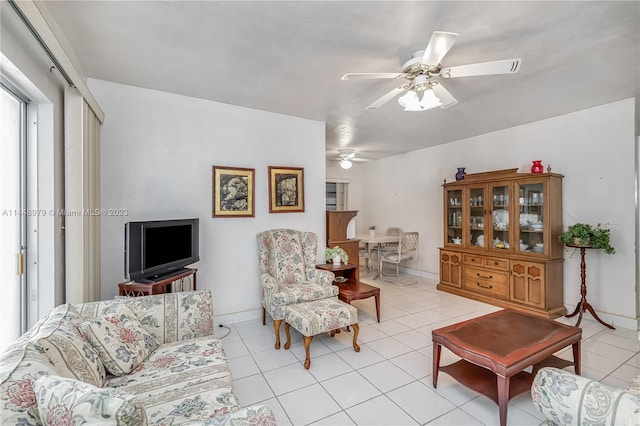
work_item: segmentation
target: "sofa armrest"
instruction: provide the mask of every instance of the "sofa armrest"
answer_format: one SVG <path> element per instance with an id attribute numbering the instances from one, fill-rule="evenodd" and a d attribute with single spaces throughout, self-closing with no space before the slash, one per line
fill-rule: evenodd
<path id="1" fill-rule="evenodd" d="M 246 407 L 234 412 L 218 416 L 204 422 L 193 423 L 192 425 L 209 426 L 276 426 L 277 424 L 275 417 L 271 409 L 265 405 L 255 405 L 253 406 Z"/>
<path id="2" fill-rule="evenodd" d="M 135 313 L 145 329 L 151 333 L 160 344 L 214 335 L 213 326 L 213 311 L 211 293 L 209 289 L 185 292 L 179 292 L 139 297 L 134 297 L 96 302 L 92 302 L 76 305 L 82 316 L 92 318 L 102 316 L 118 304 L 124 303 Z"/>
<path id="3" fill-rule="evenodd" d="M 640 425 L 640 398 L 622 389 L 610 387 L 602 384 L 597 381 L 573 374 L 568 371 L 547 367 L 539 370 L 535 377 L 531 390 L 534 405 L 546 418 L 551 423 L 565 426 L 591 424 Z"/>

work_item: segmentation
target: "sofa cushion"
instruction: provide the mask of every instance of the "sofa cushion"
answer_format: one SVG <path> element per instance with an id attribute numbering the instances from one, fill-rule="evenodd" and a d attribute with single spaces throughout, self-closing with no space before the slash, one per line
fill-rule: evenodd
<path id="1" fill-rule="evenodd" d="M 99 387 L 103 385 L 106 375 L 104 367 L 97 353 L 75 325 L 80 324 L 81 318 L 76 321 L 62 322 L 57 329 L 47 336 L 41 337 L 33 343 L 39 350 L 43 350 L 61 376 L 68 378 L 76 379 L 93 385 Z"/>
<path id="2" fill-rule="evenodd" d="M 69 304 L 62 304 L 52 310 L 40 330 L 30 339 L 36 350 L 45 353 L 57 371 L 58 375 L 83 381 L 99 387 L 103 385 L 106 375 L 104 367 L 96 352 L 91 345 L 77 328 L 84 320 L 74 307 Z"/>
<path id="3" fill-rule="evenodd" d="M 125 304 L 115 304 L 111 312 L 100 318 L 87 320 L 80 325 L 80 329 L 97 352 L 105 367 L 112 374 L 117 376 L 128 374 L 149 356 L 159 346 L 157 340 L 143 328 L 136 316 Z"/>
<path id="4" fill-rule="evenodd" d="M 36 425 L 40 423 L 33 386 L 34 382 L 40 377 L 48 375 L 60 375 L 65 373 L 59 366 L 55 366 L 42 347 L 37 344 L 38 340 L 49 336 L 70 320 L 77 320 L 77 313 L 68 305 L 60 305 L 51 311 L 16 341 L 7 348 L 0 358 L 0 424 Z"/>
<path id="5" fill-rule="evenodd" d="M 106 388 L 98 388 L 90 384 L 75 380 L 56 376 L 45 376 L 38 379 L 34 385 L 39 414 L 44 424 L 51 425 L 91 425 L 96 424 L 105 425 L 147 425 L 146 414 L 142 405 L 135 396 L 118 389 Z"/>
<path id="6" fill-rule="evenodd" d="M 173 425 L 190 423 L 237 411 L 240 406 L 232 390 L 230 369 L 220 341 L 215 335 L 186 341 L 163 344 L 154 352 L 137 368 L 128 375 L 108 379 L 106 386 L 120 389 L 139 396 L 145 407 L 149 424 L 163 424 L 171 421 Z"/>
<path id="7" fill-rule="evenodd" d="M 132 310 L 143 326 L 161 344 L 182 340 L 186 340 L 206 336 L 213 335 L 213 306 L 210 290 L 202 291 L 178 292 L 140 297 L 131 297 L 124 299 L 108 300 L 96 302 L 91 302 L 75 305 L 84 318 L 100 318 L 113 310 L 113 305 L 124 304 Z"/>

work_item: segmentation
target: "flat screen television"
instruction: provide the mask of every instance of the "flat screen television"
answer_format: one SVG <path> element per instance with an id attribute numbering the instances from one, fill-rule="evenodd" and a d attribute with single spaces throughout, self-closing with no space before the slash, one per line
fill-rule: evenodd
<path id="1" fill-rule="evenodd" d="M 190 219 L 164 220 L 132 222 L 125 223 L 124 271 L 126 279 L 132 281 L 154 281 L 180 272 L 186 266 L 199 261 L 199 219 Z"/>

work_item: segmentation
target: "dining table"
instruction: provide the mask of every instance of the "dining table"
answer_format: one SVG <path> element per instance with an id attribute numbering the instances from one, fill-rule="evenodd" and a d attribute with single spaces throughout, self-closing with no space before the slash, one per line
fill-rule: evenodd
<path id="1" fill-rule="evenodd" d="M 370 260 L 371 258 L 371 251 L 373 246 L 377 244 L 378 254 L 378 261 L 383 250 L 381 245 L 391 243 L 399 243 L 401 236 L 376 235 L 372 236 L 369 234 L 360 234 L 355 237 L 367 245 L 367 250 Z M 372 278 L 375 279 L 380 276 L 380 267 L 378 262 L 378 267 L 377 274 Z"/>

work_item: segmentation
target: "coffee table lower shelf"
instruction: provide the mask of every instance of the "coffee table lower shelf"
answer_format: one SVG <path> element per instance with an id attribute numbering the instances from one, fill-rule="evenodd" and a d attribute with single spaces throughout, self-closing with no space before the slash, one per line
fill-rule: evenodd
<path id="1" fill-rule="evenodd" d="M 491 399 L 498 405 L 498 394 L 496 374 L 490 370 L 472 363 L 465 360 L 460 360 L 452 364 L 444 366 L 440 366 L 439 370 L 449 375 L 468 388 L 477 392 Z M 509 384 L 509 400 L 516 396 L 529 391 L 533 382 L 535 375 L 540 368 L 550 366 L 558 368 L 562 368 L 573 365 L 575 363 L 553 356 L 552 356 L 534 365 L 531 373 L 522 371 L 510 377 Z"/>

